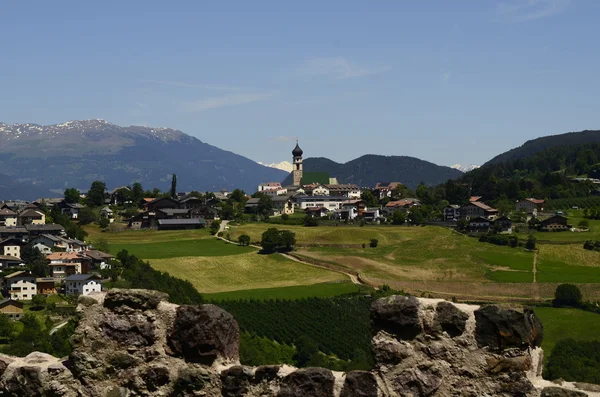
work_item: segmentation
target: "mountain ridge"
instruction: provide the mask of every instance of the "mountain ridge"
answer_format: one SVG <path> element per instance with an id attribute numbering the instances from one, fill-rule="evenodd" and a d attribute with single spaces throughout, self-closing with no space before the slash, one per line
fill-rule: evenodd
<path id="1" fill-rule="evenodd" d="M 211 145 L 181 131 L 173 129 L 136 126 L 122 127 L 100 119 L 76 120 L 45 126 L 31 123 L 10 125 L 0 122 L 0 172 L 20 182 L 39 186 L 47 190 L 64 190 L 67 186 L 86 190 L 94 180 L 104 180 L 108 187 L 128 184 L 139 180 L 147 189 L 156 187 L 166 190 L 170 185 L 170 178 L 173 172 L 178 175 L 178 189 L 209 191 L 238 188 L 252 192 L 261 181 L 282 179 L 287 174 L 283 171 L 263 166 L 247 158 Z"/>
<path id="2" fill-rule="evenodd" d="M 400 182 L 413 189 L 423 182 L 427 185 L 434 186 L 460 176 L 462 172 L 446 166 L 441 166 L 428 161 L 408 156 L 390 156 L 367 154 L 344 163 L 338 163 L 330 159 L 323 157 L 308 158 L 303 160 L 303 169 L 307 172 L 315 172 L 319 171 L 328 172 L 331 177 L 336 177 L 340 183 L 353 183 L 362 186 L 373 186 L 378 182 L 390 182 L 395 181 Z M 291 184 L 292 178 L 290 174 L 283 182 L 287 185 Z"/>

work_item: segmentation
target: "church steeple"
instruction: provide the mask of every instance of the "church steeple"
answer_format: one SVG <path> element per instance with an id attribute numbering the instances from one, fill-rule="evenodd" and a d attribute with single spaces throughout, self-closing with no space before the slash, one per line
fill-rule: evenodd
<path id="1" fill-rule="evenodd" d="M 302 158 L 303 152 L 299 145 L 297 140 L 296 145 L 292 152 L 293 158 L 293 186 L 300 186 L 301 184 L 303 171 Z"/>

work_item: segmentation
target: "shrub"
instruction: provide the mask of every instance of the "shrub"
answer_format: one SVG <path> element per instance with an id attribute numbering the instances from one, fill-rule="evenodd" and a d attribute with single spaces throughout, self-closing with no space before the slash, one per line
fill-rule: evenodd
<path id="1" fill-rule="evenodd" d="M 525 248 L 529 250 L 535 250 L 536 248 L 536 238 L 532 235 L 531 234 L 528 238 L 526 243 L 525 244 Z"/>
<path id="2" fill-rule="evenodd" d="M 555 298 L 553 302 L 553 306 L 571 306 L 576 307 L 580 306 L 582 298 L 582 294 L 577 286 L 572 284 L 560 284 L 556 289 L 555 294 Z"/>
<path id="3" fill-rule="evenodd" d="M 251 239 L 249 235 L 244 234 L 240 236 L 239 235 L 238 242 L 240 246 L 246 246 L 250 245 L 250 241 Z"/>
<path id="4" fill-rule="evenodd" d="M 276 228 L 269 228 L 262 234 L 261 245 L 265 253 L 271 253 L 280 249 L 291 250 L 296 243 L 295 235 L 296 234 L 288 230 L 281 230 L 281 231 Z"/>
<path id="5" fill-rule="evenodd" d="M 583 248 L 587 250 L 591 250 L 600 251 L 600 241 L 586 240 L 588 241 L 585 241 Z"/>
<path id="6" fill-rule="evenodd" d="M 314 227 L 318 226 L 318 219 L 307 215 L 304 219 L 304 226 L 309 227 Z"/>
<path id="7" fill-rule="evenodd" d="M 582 220 L 578 223 L 578 227 L 583 228 L 588 228 L 589 226 L 589 221 L 585 219 L 583 220 Z"/>
<path id="8" fill-rule="evenodd" d="M 283 214 L 282 213 L 281 218 L 283 221 L 287 221 L 289 219 L 289 215 L 287 214 Z"/>
<path id="9" fill-rule="evenodd" d="M 376 248 L 378 245 L 378 239 L 374 238 L 373 238 L 369 240 L 371 241 L 370 242 L 369 246 L 372 248 Z"/>

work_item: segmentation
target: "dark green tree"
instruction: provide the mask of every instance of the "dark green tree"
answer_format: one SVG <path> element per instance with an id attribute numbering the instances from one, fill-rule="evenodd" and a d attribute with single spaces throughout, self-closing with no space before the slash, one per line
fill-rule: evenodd
<path id="1" fill-rule="evenodd" d="M 38 309 L 42 309 L 46 306 L 47 298 L 45 295 L 41 294 L 37 294 L 32 296 L 32 306 Z"/>
<path id="2" fill-rule="evenodd" d="M 299 367 L 305 367 L 313 363 L 317 358 L 319 354 L 319 351 L 317 343 L 307 336 L 304 335 L 295 340 L 296 354 L 294 355 L 294 359 Z"/>
<path id="3" fill-rule="evenodd" d="M 536 248 L 536 239 L 533 235 L 529 235 L 529 236 L 525 244 L 525 248 L 529 250 L 535 250 Z"/>
<path id="4" fill-rule="evenodd" d="M 251 239 L 249 235 L 244 234 L 238 237 L 238 242 L 240 246 L 249 246 Z"/>
<path id="5" fill-rule="evenodd" d="M 275 251 L 276 249 L 282 245 L 281 236 L 280 231 L 276 228 L 270 228 L 263 232 L 261 240 L 261 245 L 263 249 L 266 253 L 270 253 Z"/>
<path id="6" fill-rule="evenodd" d="M 110 224 L 110 222 L 108 218 L 104 216 L 103 216 L 99 219 L 98 224 L 101 229 L 107 229 Z"/>
<path id="7" fill-rule="evenodd" d="M 83 207 L 79 212 L 78 218 L 80 226 L 81 225 L 85 225 L 90 224 L 96 221 L 98 218 L 96 211 L 94 211 L 94 209 L 90 207 Z"/>
<path id="8" fill-rule="evenodd" d="M 67 188 L 64 193 L 64 196 L 65 202 L 70 204 L 79 203 L 80 199 L 80 191 L 74 188 Z"/>
<path id="9" fill-rule="evenodd" d="M 177 179 L 176 174 L 173 174 L 172 177 L 170 193 L 172 199 L 177 197 Z"/>
<path id="10" fill-rule="evenodd" d="M 555 293 L 555 298 L 552 303 L 556 306 L 568 306 L 577 307 L 581 304 L 582 298 L 581 292 L 577 286 L 572 284 L 561 284 L 556 288 Z"/>
<path id="11" fill-rule="evenodd" d="M 398 210 L 394 212 L 392 216 L 392 224 L 397 225 L 403 225 L 406 221 L 406 217 L 404 211 L 403 211 Z"/>
<path id="12" fill-rule="evenodd" d="M 86 201 L 88 205 L 95 206 L 102 206 L 105 202 L 105 198 L 106 184 L 101 181 L 94 181 L 91 185 L 90 189 L 89 189 L 86 197 Z"/>
<path id="13" fill-rule="evenodd" d="M 280 232 L 281 246 L 283 246 L 287 251 L 291 250 L 296 243 L 295 233 L 292 232 L 288 230 L 281 230 Z"/>
<path id="14" fill-rule="evenodd" d="M 11 338 L 14 331 L 14 327 L 13 322 L 8 316 L 4 314 L 0 314 L 0 338 L 4 339 L 8 339 Z"/>
<path id="15" fill-rule="evenodd" d="M 132 195 L 132 200 L 135 205 L 139 205 L 142 201 L 144 197 L 144 190 L 142 184 L 139 182 L 134 182 L 131 189 Z"/>
<path id="16" fill-rule="evenodd" d="M 29 267 L 30 271 L 35 275 L 39 277 L 45 277 L 49 275 L 50 271 L 48 261 L 45 256 L 41 253 L 37 247 L 34 247 L 30 244 L 25 245 L 21 252 L 21 258 L 25 264 Z"/>
<path id="17" fill-rule="evenodd" d="M 376 207 L 380 204 L 379 203 L 377 199 L 370 190 L 364 190 L 361 195 L 361 199 L 365 201 L 367 207 Z"/>

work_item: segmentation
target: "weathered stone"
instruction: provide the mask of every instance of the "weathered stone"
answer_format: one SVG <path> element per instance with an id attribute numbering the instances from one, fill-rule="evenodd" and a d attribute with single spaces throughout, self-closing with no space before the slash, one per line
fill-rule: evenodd
<path id="1" fill-rule="evenodd" d="M 524 373 L 512 373 L 508 375 L 505 374 L 507 380 L 501 380 L 505 378 L 502 376 L 497 379 L 497 380 L 500 385 L 499 391 L 515 397 L 525 397 L 530 396 L 532 391 L 534 391 L 534 387 L 530 380 L 526 377 Z"/>
<path id="2" fill-rule="evenodd" d="M 219 357 L 234 360 L 239 359 L 239 327 L 233 316 L 217 306 L 211 305 L 202 305 L 200 306 L 181 306 L 177 308 L 175 321 L 169 333 L 168 346 L 172 355 L 183 358 L 187 361 L 210 365 Z"/>
<path id="3" fill-rule="evenodd" d="M 541 393 L 541 397 L 587 397 L 588 394 L 578 391 L 565 389 L 560 387 L 544 387 Z"/>
<path id="4" fill-rule="evenodd" d="M 279 374 L 280 366 L 270 365 L 266 365 L 264 366 L 260 366 L 256 368 L 254 375 L 254 382 L 259 383 L 264 381 L 269 382 L 279 378 Z"/>
<path id="5" fill-rule="evenodd" d="M 411 368 L 403 371 L 394 378 L 393 381 L 394 388 L 397 393 L 401 393 L 410 392 L 417 396 L 428 396 L 434 393 L 442 384 L 442 378 L 440 374 L 433 372 L 423 372 L 417 368 Z"/>
<path id="6" fill-rule="evenodd" d="M 543 339 L 543 327 L 540 321 L 531 309 L 516 305 L 486 305 L 475 311 L 476 326 L 475 335 L 477 342 L 480 347 L 488 347 L 495 350 L 501 350 L 514 347 L 519 348 L 535 347 L 540 346 Z"/>
<path id="7" fill-rule="evenodd" d="M 106 295 L 104 299 L 104 307 L 116 312 L 118 312 L 125 307 L 130 309 L 143 311 L 157 308 L 158 304 L 162 301 L 168 301 L 168 294 L 162 292 L 156 291 L 136 289 L 111 289 Z"/>
<path id="8" fill-rule="evenodd" d="M 378 397 L 378 388 L 377 381 L 373 373 L 365 371 L 351 371 L 346 376 L 344 384 L 339 397 Z"/>
<path id="9" fill-rule="evenodd" d="M 108 362 L 113 366 L 120 369 L 126 369 L 135 366 L 140 361 L 133 356 L 125 352 L 121 351 L 118 351 L 109 357 Z"/>
<path id="10" fill-rule="evenodd" d="M 100 326 L 105 336 L 125 346 L 147 346 L 152 345 L 155 341 L 155 325 L 147 320 L 144 316 L 138 313 L 129 315 L 117 314 L 110 312 L 104 313 Z"/>
<path id="11" fill-rule="evenodd" d="M 335 379 L 331 371 L 323 368 L 307 368 L 305 369 L 300 369 L 286 376 L 281 383 L 281 388 L 277 397 L 333 397 L 334 393 L 334 385 Z"/>
<path id="12" fill-rule="evenodd" d="M 380 338 L 376 336 L 373 340 L 372 344 L 375 361 L 378 365 L 394 365 L 399 363 L 403 360 L 412 355 L 414 351 L 411 345 L 403 341 L 399 341 L 389 338 Z"/>
<path id="13" fill-rule="evenodd" d="M 93 296 L 85 295 L 80 295 L 77 300 L 78 304 L 85 306 L 83 307 L 88 307 L 99 303 L 97 299 L 96 300 Z"/>
<path id="14" fill-rule="evenodd" d="M 212 379 L 211 373 L 208 371 L 203 369 L 192 367 L 188 367 L 179 371 L 177 375 L 177 379 L 173 388 L 173 396 L 186 395 L 192 395 L 193 392 L 199 392 L 206 388 L 211 383 Z"/>
<path id="15" fill-rule="evenodd" d="M 490 357 L 487 361 L 488 366 L 487 370 L 492 373 L 511 372 L 523 372 L 528 371 L 531 367 L 531 358 L 528 354 L 523 356 L 513 357 L 502 357 L 496 358 Z"/>
<path id="16" fill-rule="evenodd" d="M 149 391 L 155 391 L 170 382 L 170 373 L 169 368 L 162 366 L 156 365 L 150 367 L 143 373 L 142 377 Z"/>
<path id="17" fill-rule="evenodd" d="M 14 360 L 14 359 L 10 357 L 3 354 L 0 354 L 0 377 L 4 373 L 6 369 Z"/>
<path id="18" fill-rule="evenodd" d="M 419 316 L 419 302 L 415 297 L 409 296 L 390 296 L 392 297 L 381 298 L 375 301 L 371 307 L 371 318 L 372 326 L 375 332 L 382 330 L 397 336 L 399 339 L 412 340 L 423 331 L 422 325 Z"/>
<path id="19" fill-rule="evenodd" d="M 252 372 L 247 367 L 241 366 L 235 366 L 226 370 L 221 373 L 221 382 L 222 386 L 221 390 L 223 397 L 243 397 L 248 391 L 252 377 Z"/>
<path id="20" fill-rule="evenodd" d="M 446 332 L 452 337 L 461 336 L 464 332 L 466 327 L 466 323 L 469 317 L 468 314 L 459 309 L 454 305 L 448 302 L 440 302 L 436 307 L 435 323 L 444 331 Z"/>

